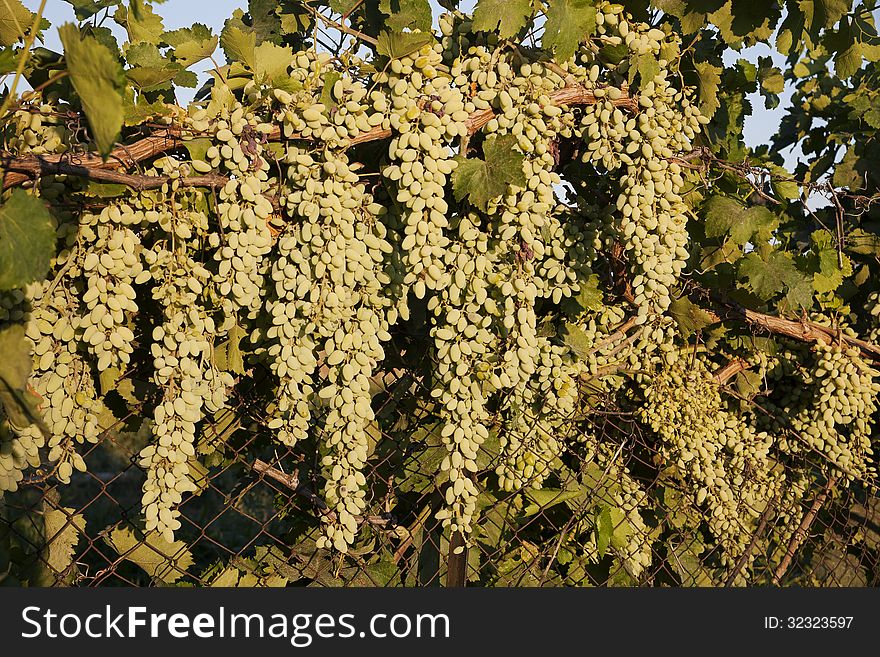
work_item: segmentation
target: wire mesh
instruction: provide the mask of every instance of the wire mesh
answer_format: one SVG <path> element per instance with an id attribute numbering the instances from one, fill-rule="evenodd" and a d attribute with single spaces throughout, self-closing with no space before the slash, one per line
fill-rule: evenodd
<path id="1" fill-rule="evenodd" d="M 171 545 L 141 535 L 141 487 L 146 477 L 137 457 L 150 435 L 135 416 L 104 432 L 99 442 L 79 447 L 88 469 L 74 474 L 70 485 L 58 485 L 49 472 L 38 471 L 0 501 L 0 583 L 39 586 L 431 586 L 454 585 L 481 586 L 876 586 L 880 581 L 880 500 L 872 483 L 842 476 L 817 455 L 800 456 L 799 470 L 812 472 L 805 489 L 745 512 L 737 546 L 708 530 L 706 509 L 671 471 L 657 440 L 630 412 L 607 404 L 557 425 L 562 450 L 551 458 L 549 477 L 537 477 L 512 491 L 499 490 L 494 472 L 503 458 L 504 423 L 499 418 L 480 454 L 478 479 L 482 487 L 472 534 L 464 545 L 433 517 L 444 504 L 445 483 L 440 467 L 445 451 L 422 372 L 402 367 L 374 380 L 376 422 L 366 474 L 368 503 L 357 542 L 347 554 L 315 548 L 323 514 L 332 513 L 321 499 L 320 430 L 292 449 L 279 446 L 266 426 L 266 399 L 239 389 L 235 407 L 206 423 L 190 471 L 198 489 L 180 504 L 182 526 Z"/>

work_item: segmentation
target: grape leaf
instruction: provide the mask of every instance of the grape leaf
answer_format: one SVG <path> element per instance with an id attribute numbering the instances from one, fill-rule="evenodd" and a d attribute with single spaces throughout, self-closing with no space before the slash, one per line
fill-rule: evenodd
<path id="1" fill-rule="evenodd" d="M 160 54 L 157 47 L 151 44 L 139 43 L 130 49 L 128 54 L 129 64 L 137 64 L 125 72 L 126 78 L 134 84 L 139 90 L 148 90 L 160 87 L 173 80 L 182 70 L 180 65 L 165 58 Z"/>
<path id="2" fill-rule="evenodd" d="M 614 525 L 609 507 L 603 506 L 600 512 L 596 515 L 595 528 L 596 542 L 597 552 L 600 557 L 604 557 L 611 543 L 612 536 L 614 532 Z"/>
<path id="3" fill-rule="evenodd" d="M 32 364 L 29 345 L 25 338 L 24 328 L 16 323 L 0 328 L 0 402 L 8 419 L 15 427 L 22 428 L 37 424 L 46 437 L 50 435 L 37 408 L 38 398 L 27 390 L 28 380 L 31 372 Z"/>
<path id="4" fill-rule="evenodd" d="M 545 31 L 542 40 L 542 47 L 554 51 L 559 61 L 566 61 L 572 57 L 580 44 L 585 41 L 595 31 L 597 10 L 590 0 L 549 0 L 549 7 L 546 13 Z"/>
<path id="5" fill-rule="evenodd" d="M 456 157 L 458 164 L 452 175 L 454 197 L 460 201 L 466 197 L 475 206 L 485 211 L 488 207 L 489 201 L 502 195 L 507 191 L 508 185 L 525 186 L 526 181 L 523 169 L 524 156 L 516 148 L 517 140 L 514 135 L 505 135 L 500 137 L 491 137 L 486 140 L 483 147 L 485 159 Z"/>
<path id="6" fill-rule="evenodd" d="M 378 35 L 376 49 L 377 53 L 393 59 L 401 58 L 418 51 L 424 46 L 433 43 L 434 39 L 433 35 L 427 32 L 393 32 L 385 31 Z"/>
<path id="7" fill-rule="evenodd" d="M 718 91 L 721 80 L 721 76 L 722 68 L 705 61 L 694 62 L 694 66 L 697 73 L 700 104 L 699 107 L 702 114 L 711 118 L 720 106 L 720 102 L 718 98 Z"/>
<path id="8" fill-rule="evenodd" d="M 564 323 L 560 329 L 559 335 L 565 345 L 567 345 L 571 351 L 579 357 L 586 360 L 593 352 L 594 341 L 587 333 L 575 324 L 571 323 Z"/>
<path id="9" fill-rule="evenodd" d="M 221 33 L 220 40 L 220 44 L 226 56 L 227 63 L 239 62 L 250 68 L 253 68 L 254 62 L 254 52 L 256 45 L 256 38 L 253 31 L 243 30 L 228 20 L 226 25 Z"/>
<path id="10" fill-rule="evenodd" d="M 160 15 L 155 14 L 151 5 L 141 0 L 131 0 L 129 9 L 120 5 L 114 15 L 114 20 L 126 30 L 131 43 L 145 42 L 158 45 L 161 41 L 164 31 L 163 21 Z"/>
<path id="11" fill-rule="evenodd" d="M 651 52 L 642 54 L 632 53 L 630 60 L 629 80 L 630 84 L 634 81 L 636 73 L 638 74 L 643 85 L 654 80 L 660 71 L 659 61 L 656 55 Z"/>
<path id="12" fill-rule="evenodd" d="M 851 27 L 848 21 L 843 21 L 837 32 L 828 34 L 824 41 L 825 48 L 834 53 L 833 61 L 836 75 L 842 79 L 847 79 L 857 72 L 862 66 L 862 45 L 857 35 Z"/>
<path id="13" fill-rule="evenodd" d="M 19 288 L 29 283 L 42 279 L 48 271 L 51 258 L 55 251 L 56 233 L 55 222 L 41 200 L 18 188 L 0 207 L 0 290 L 9 290 Z"/>
<path id="14" fill-rule="evenodd" d="M 277 86 L 283 86 L 284 82 L 290 79 L 289 73 L 289 67 L 293 59 L 293 53 L 290 46 L 280 46 L 270 42 L 263 42 L 254 49 L 253 69 L 255 77 L 265 79 Z"/>
<path id="15" fill-rule="evenodd" d="M 845 242 L 847 251 L 861 255 L 872 255 L 876 257 L 880 257 L 880 235 L 867 232 L 860 228 L 851 232 L 847 237 Z"/>
<path id="16" fill-rule="evenodd" d="M 120 133 L 124 118 L 123 99 L 125 80 L 121 66 L 110 50 L 91 36 L 82 36 L 79 29 L 76 25 L 68 23 L 59 27 L 59 34 L 64 47 L 64 53 L 69 75 L 87 118 L 99 152 L 105 157 L 110 153 Z"/>
<path id="17" fill-rule="evenodd" d="M 784 168 L 778 165 L 770 164 L 768 168 L 772 176 L 771 181 L 771 186 L 775 195 L 780 198 L 785 199 L 798 199 L 800 196 L 800 186 L 798 182 L 792 179 L 792 175 Z"/>
<path id="18" fill-rule="evenodd" d="M 175 60 L 183 66 L 188 67 L 212 55 L 218 46 L 219 40 L 218 35 L 212 35 L 210 29 L 200 24 L 196 24 L 189 28 L 184 28 L 164 33 L 163 40 L 174 48 L 173 56 Z"/>
<path id="19" fill-rule="evenodd" d="M 794 279 L 790 284 L 785 296 L 779 304 L 779 308 L 783 311 L 788 310 L 797 311 L 802 308 L 809 308 L 813 305 L 814 287 L 812 279 L 804 275 L 800 275 L 799 279 Z"/>
<path id="20" fill-rule="evenodd" d="M 824 28 L 831 28 L 845 15 L 851 10 L 852 0 L 798 0 L 797 4 L 803 15 L 804 23 L 814 35 Z"/>
<path id="21" fill-rule="evenodd" d="M 333 108 L 338 104 L 333 96 L 333 89 L 337 81 L 341 79 L 341 74 L 336 71 L 328 71 L 325 75 L 323 87 L 320 99 L 321 104 L 323 104 L 325 108 L 325 113 L 329 116 Z"/>
<path id="22" fill-rule="evenodd" d="M 703 207 L 705 218 L 705 233 L 707 237 L 720 237 L 729 234 L 732 240 L 741 246 L 745 245 L 756 233 L 760 241 L 769 240 L 778 224 L 776 216 L 765 207 L 761 206 L 747 207 L 735 199 L 719 195 L 715 195 L 708 198 Z"/>
<path id="23" fill-rule="evenodd" d="M 598 275 L 592 274 L 586 281 L 581 284 L 578 294 L 563 301 L 562 305 L 568 315 L 577 315 L 587 310 L 600 311 L 603 306 L 604 297 L 600 287 L 600 281 Z"/>
<path id="24" fill-rule="evenodd" d="M 34 21 L 34 14 L 23 5 L 20 0 L 0 0 L 3 4 L 3 11 L 0 11 L 0 45 L 5 46 L 10 46 L 16 43 L 19 39 L 23 39 L 29 30 Z"/>
<path id="25" fill-rule="evenodd" d="M 738 272 L 740 279 L 746 279 L 748 288 L 764 301 L 789 288 L 795 288 L 805 277 L 796 267 L 790 254 L 785 252 L 772 251 L 766 260 L 762 258 L 755 252 L 748 253 L 740 263 Z"/>
<path id="26" fill-rule="evenodd" d="M 811 263 L 816 271 L 813 275 L 813 286 L 816 292 L 822 293 L 833 292 L 843 283 L 844 279 L 852 275 L 852 266 L 849 258 L 845 255 L 839 256 L 832 234 L 825 229 L 812 232 L 811 239 L 813 243 Z M 842 259 L 843 267 L 839 266 Z"/>
<path id="27" fill-rule="evenodd" d="M 144 536 L 143 540 L 139 540 L 131 529 L 123 528 L 116 528 L 106 540 L 119 554 L 123 559 L 133 562 L 141 568 L 151 577 L 165 583 L 173 583 L 182 577 L 187 569 L 194 563 L 193 555 L 181 540 L 170 543 L 161 536 L 155 533 L 151 533 Z"/>
<path id="28" fill-rule="evenodd" d="M 479 0 L 473 15 L 473 25 L 475 30 L 492 32 L 497 29 L 500 37 L 509 38 L 517 34 L 526 24 L 528 19 L 532 14 L 531 0 Z"/>
<path id="29" fill-rule="evenodd" d="M 384 23 L 392 30 L 400 32 L 405 29 L 416 30 L 427 32 L 431 30 L 433 20 L 431 6 L 427 0 L 379 0 L 379 10 L 388 16 Z"/>
<path id="30" fill-rule="evenodd" d="M 675 320 L 681 333 L 684 337 L 688 337 L 695 332 L 715 323 L 715 319 L 708 313 L 692 302 L 686 297 L 674 300 L 668 310 L 669 315 Z"/>
<path id="31" fill-rule="evenodd" d="M 239 374 L 245 374 L 244 362 L 240 346 L 241 340 L 248 334 L 235 323 L 228 333 L 228 339 L 214 348 L 214 362 L 216 367 L 221 370 Z"/>
<path id="32" fill-rule="evenodd" d="M 49 585 L 55 583 L 56 577 L 64 572 L 74 563 L 75 549 L 85 531 L 86 522 L 82 515 L 75 513 L 74 508 L 52 508 L 44 505 L 45 510 L 43 514 L 44 526 L 44 535 L 47 542 L 47 552 L 44 558 L 48 567 Z"/>

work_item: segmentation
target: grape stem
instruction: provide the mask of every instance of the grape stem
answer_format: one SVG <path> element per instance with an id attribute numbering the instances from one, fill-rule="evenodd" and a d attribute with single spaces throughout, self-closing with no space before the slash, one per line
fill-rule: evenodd
<path id="1" fill-rule="evenodd" d="M 781 580 L 787 571 L 795 555 L 801 544 L 806 537 L 810 527 L 824 504 L 831 490 L 836 484 L 838 478 L 836 475 L 830 477 L 821 493 L 816 497 L 810 508 L 804 516 L 800 524 L 792 536 L 782 560 L 774 573 L 772 581 L 774 586 L 779 586 Z"/>

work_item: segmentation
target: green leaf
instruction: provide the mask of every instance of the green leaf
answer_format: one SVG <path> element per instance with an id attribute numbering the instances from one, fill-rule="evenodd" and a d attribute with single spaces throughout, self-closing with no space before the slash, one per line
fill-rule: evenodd
<path id="1" fill-rule="evenodd" d="M 174 48 L 173 58 L 184 67 L 188 67 L 212 55 L 218 46 L 219 37 L 211 33 L 210 29 L 201 24 L 196 24 L 189 28 L 184 28 L 164 33 L 163 40 Z"/>
<path id="2" fill-rule="evenodd" d="M 603 506 L 601 510 L 596 517 L 596 528 L 595 528 L 597 552 L 600 557 L 604 557 L 610 545 L 614 530 L 614 525 L 609 507 Z"/>
<path id="3" fill-rule="evenodd" d="M 154 117 L 160 117 L 168 114 L 169 108 L 161 99 L 151 102 L 147 101 L 144 94 L 138 94 L 137 102 L 134 102 L 131 97 L 134 94 L 127 94 L 125 102 L 125 115 L 124 124 L 127 126 L 134 126 L 139 125 Z"/>
<path id="4" fill-rule="evenodd" d="M 207 151 L 210 149 L 214 142 L 212 139 L 204 137 L 185 140 L 182 145 L 186 148 L 189 155 L 192 160 L 200 160 L 205 161 L 207 158 Z"/>
<path id="5" fill-rule="evenodd" d="M 162 39 L 164 28 L 161 16 L 155 14 L 151 5 L 143 0 L 130 0 L 130 9 L 120 5 L 114 15 L 114 20 L 126 30 L 131 43 L 145 42 L 158 45 Z"/>
<path id="6" fill-rule="evenodd" d="M 480 31 L 492 32 L 497 30 L 500 37 L 506 39 L 515 36 L 527 23 L 532 14 L 531 0 L 479 0 L 473 13 L 473 26 L 475 30 Z"/>
<path id="7" fill-rule="evenodd" d="M 642 85 L 646 84 L 653 81 L 660 71 L 659 60 L 655 54 L 648 52 L 649 53 L 639 54 L 634 53 L 631 57 L 629 76 L 630 84 L 634 81 L 636 73 L 638 73 Z"/>
<path id="8" fill-rule="evenodd" d="M 704 560 L 699 556 L 704 552 L 705 548 L 700 537 L 692 538 L 685 542 L 681 542 L 676 545 L 670 541 L 667 545 L 668 561 L 672 569 L 679 577 L 682 586 L 689 587 L 708 587 L 715 586 L 710 574 L 703 565 Z"/>
<path id="9" fill-rule="evenodd" d="M 227 63 L 239 62 L 252 69 L 254 65 L 254 53 L 256 45 L 256 38 L 253 31 L 242 30 L 228 21 L 220 36 L 220 44 L 225 54 Z"/>
<path id="10" fill-rule="evenodd" d="M 862 44 L 858 41 L 852 41 L 845 49 L 837 51 L 834 57 L 835 73 L 842 79 L 847 79 L 857 72 L 862 67 Z"/>
<path id="11" fill-rule="evenodd" d="M 99 151 L 105 158 L 111 151 L 120 134 L 124 118 L 123 101 L 123 91 L 125 87 L 125 79 L 121 66 L 109 49 L 90 36 L 82 36 L 79 29 L 74 24 L 64 24 L 59 29 L 59 34 L 64 47 L 64 53 L 69 75 L 81 103 Z"/>
<path id="12" fill-rule="evenodd" d="M 776 196 L 783 199 L 793 200 L 800 198 L 800 185 L 785 168 L 778 165 L 769 165 L 768 168 L 771 174 L 771 186 Z"/>
<path id="13" fill-rule="evenodd" d="M 761 241 L 769 240 L 778 224 L 778 219 L 766 207 L 760 206 L 747 207 L 735 199 L 726 196 L 714 195 L 706 200 L 703 207 L 703 213 L 705 217 L 705 233 L 707 237 L 721 237 L 729 234 L 733 241 L 741 246 L 745 245 L 757 233 Z"/>
<path id="14" fill-rule="evenodd" d="M 517 138 L 512 134 L 499 137 L 492 136 L 486 139 L 483 147 L 485 159 L 457 157 L 458 166 L 452 173 L 453 189 L 456 200 L 460 201 L 466 197 L 475 206 L 485 211 L 490 201 L 506 193 L 509 185 L 524 187 L 526 183 L 523 167 L 524 157 L 516 148 Z"/>
<path id="15" fill-rule="evenodd" d="M 563 62 L 571 58 L 581 43 L 587 40 L 595 32 L 597 10 L 590 0 L 549 0 L 549 7 L 546 13 L 545 31 L 542 40 L 542 46 L 549 50 L 553 50 L 556 55 L 558 61 Z"/>
<path id="16" fill-rule="evenodd" d="M 428 32 L 432 29 L 432 11 L 428 0 L 379 0 L 379 8 L 382 13 L 387 15 L 385 23 L 389 29 L 400 32 L 406 29 Z"/>
<path id="17" fill-rule="evenodd" d="M 244 374 L 245 370 L 243 358 L 240 346 L 240 341 L 248 335 L 245 330 L 235 324 L 230 330 L 228 334 L 228 339 L 214 348 L 214 363 L 217 368 L 221 370 L 237 374 Z"/>
<path id="18" fill-rule="evenodd" d="M 681 333 L 684 337 L 688 337 L 695 332 L 715 323 L 715 319 L 708 313 L 692 302 L 686 297 L 674 300 L 668 310 L 669 315 L 675 320 Z"/>
<path id="19" fill-rule="evenodd" d="M 36 424 L 46 436 L 50 435 L 37 408 L 38 398 L 27 390 L 32 364 L 29 344 L 26 340 L 24 327 L 18 324 L 9 324 L 0 329 L 0 403 L 3 407 L 7 417 L 14 427 L 23 428 Z"/>
<path id="20" fill-rule="evenodd" d="M 790 254 L 786 252 L 772 251 L 767 259 L 763 259 L 755 252 L 748 253 L 740 263 L 738 272 L 741 279 L 745 279 L 750 290 L 763 300 L 767 300 L 789 288 L 795 287 L 804 279 L 804 275 L 797 269 Z"/>
<path id="21" fill-rule="evenodd" d="M 529 516 L 570 500 L 583 496 L 583 490 L 565 490 L 545 488 L 537 489 L 528 488 L 523 491 L 525 495 L 533 504 L 527 507 L 523 512 L 524 515 Z"/>
<path id="22" fill-rule="evenodd" d="M 0 205 L 0 290 L 9 290 L 23 287 L 29 283 L 43 279 L 48 272 L 51 258 L 55 251 L 56 235 L 55 222 L 41 200 L 28 194 L 20 189 L 16 189 L 6 202 Z"/>
<path id="23" fill-rule="evenodd" d="M 826 230 L 817 230 L 810 235 L 813 243 L 813 263 L 815 271 L 812 282 L 816 292 L 821 293 L 833 292 L 837 290 L 845 279 L 852 275 L 852 267 L 849 258 L 845 255 L 839 255 L 835 242 L 830 232 Z M 843 267 L 839 266 L 842 259 Z"/>
<path id="24" fill-rule="evenodd" d="M 332 109 L 338 105 L 333 95 L 333 89 L 337 81 L 341 79 L 341 75 L 339 72 L 330 70 L 325 74 L 324 83 L 320 100 L 321 104 L 323 104 L 325 108 L 325 113 L 329 116 Z"/>
<path id="25" fill-rule="evenodd" d="M 880 235 L 867 232 L 860 228 L 848 234 L 845 241 L 845 247 L 847 251 L 861 255 L 871 255 L 880 258 Z"/>
<path id="26" fill-rule="evenodd" d="M 693 62 L 698 78 L 698 86 L 700 103 L 699 106 L 700 110 L 703 115 L 711 118 L 720 106 L 720 101 L 718 97 L 718 92 L 721 79 L 722 68 L 705 61 Z"/>
<path id="27" fill-rule="evenodd" d="M 760 373 L 749 370 L 743 370 L 736 375 L 735 380 L 735 386 L 739 394 L 747 399 L 751 399 L 752 397 L 760 392 L 763 386 L 764 378 Z"/>
<path id="28" fill-rule="evenodd" d="M 14 44 L 25 37 L 34 21 L 35 15 L 24 6 L 20 0 L 0 0 L 0 4 L 2 4 L 2 11 L 0 11 L 0 46 L 10 46 Z"/>
<path id="29" fill-rule="evenodd" d="M 401 58 L 419 51 L 421 48 L 434 42 L 434 38 L 432 34 L 428 32 L 393 32 L 385 31 L 378 35 L 376 49 L 377 53 L 393 59 Z"/>
<path id="30" fill-rule="evenodd" d="M 578 294 L 572 300 L 577 303 L 579 307 L 579 313 L 588 310 L 599 311 L 603 308 L 604 302 L 604 297 L 603 293 L 599 287 L 600 283 L 599 276 L 595 274 L 591 274 L 587 281 L 581 284 Z"/>
<path id="31" fill-rule="evenodd" d="M 265 41 L 254 49 L 254 57 L 253 68 L 255 79 L 263 79 L 277 86 L 284 86 L 283 83 L 290 80 L 289 68 L 293 60 L 293 53 L 290 46 L 281 46 Z"/>
<path id="32" fill-rule="evenodd" d="M 593 352 L 594 341 L 588 334 L 575 324 L 571 323 L 566 323 L 561 327 L 560 336 L 564 344 L 566 344 L 572 352 L 582 359 L 588 359 Z"/>
<path id="33" fill-rule="evenodd" d="M 805 24 L 814 35 L 824 28 L 831 28 L 845 15 L 851 10 L 852 0 L 797 0 L 797 4 L 803 15 Z"/>
<path id="34" fill-rule="evenodd" d="M 170 543 L 161 536 L 155 533 L 151 533 L 144 536 L 143 540 L 139 540 L 131 529 L 123 528 L 116 528 L 106 540 L 119 554 L 122 558 L 136 564 L 146 572 L 151 578 L 167 583 L 174 583 L 184 575 L 186 571 L 194 562 L 193 556 L 182 541 L 177 541 Z"/>
<path id="35" fill-rule="evenodd" d="M 74 508 L 55 508 L 47 507 L 43 514 L 44 526 L 44 533 L 47 543 L 46 564 L 49 570 L 48 574 L 53 584 L 57 575 L 65 572 L 74 562 L 75 550 L 81 538 L 85 533 L 86 522 L 82 515 L 75 513 Z"/>

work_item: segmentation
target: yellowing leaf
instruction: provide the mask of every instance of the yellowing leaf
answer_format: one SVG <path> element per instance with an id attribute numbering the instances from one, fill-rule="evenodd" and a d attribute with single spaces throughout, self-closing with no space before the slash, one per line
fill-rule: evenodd
<path id="1" fill-rule="evenodd" d="M 47 551 L 45 558 L 52 577 L 59 575 L 68 569 L 74 561 L 76 547 L 84 533 L 86 524 L 85 519 L 71 508 L 60 508 L 56 509 L 47 507 L 43 515 L 44 523 L 44 533 L 47 544 Z"/>
<path id="2" fill-rule="evenodd" d="M 22 4 L 20 0 L 0 0 L 0 46 L 10 46 L 16 43 L 19 39 L 23 39 L 28 32 L 34 20 L 34 15 Z"/>
<path id="3" fill-rule="evenodd" d="M 180 579 L 194 562 L 193 556 L 182 541 L 176 541 L 170 544 L 162 537 L 154 532 L 144 536 L 143 540 L 139 540 L 131 529 L 119 528 L 112 532 L 107 541 L 119 554 L 123 558 L 134 563 L 144 570 L 150 577 L 166 583 L 172 583 Z"/>

